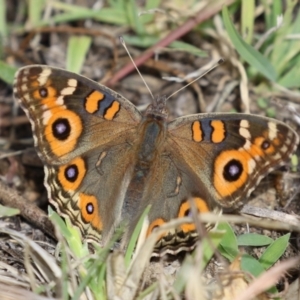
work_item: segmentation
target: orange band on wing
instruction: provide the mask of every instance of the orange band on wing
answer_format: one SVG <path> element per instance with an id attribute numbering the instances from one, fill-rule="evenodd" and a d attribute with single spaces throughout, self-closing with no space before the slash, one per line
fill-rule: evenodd
<path id="1" fill-rule="evenodd" d="M 214 120 L 210 122 L 213 129 L 211 139 L 213 143 L 218 143 L 222 142 L 225 138 L 226 136 L 226 132 L 224 122 L 219 120 Z"/>
<path id="2" fill-rule="evenodd" d="M 202 130 L 200 121 L 194 121 L 192 125 L 192 137 L 195 142 L 201 142 L 203 139 L 203 132 Z"/>
<path id="3" fill-rule="evenodd" d="M 86 97 L 85 106 L 86 111 L 92 114 L 93 113 L 97 112 L 99 108 L 99 102 L 103 100 L 104 98 L 104 94 L 98 91 L 93 91 L 90 95 Z"/>
<path id="4" fill-rule="evenodd" d="M 104 118 L 107 120 L 113 120 L 111 119 L 115 118 L 116 114 L 119 112 L 120 108 L 120 103 L 116 101 L 113 101 L 110 107 L 107 109 L 105 115 L 104 113 Z"/>

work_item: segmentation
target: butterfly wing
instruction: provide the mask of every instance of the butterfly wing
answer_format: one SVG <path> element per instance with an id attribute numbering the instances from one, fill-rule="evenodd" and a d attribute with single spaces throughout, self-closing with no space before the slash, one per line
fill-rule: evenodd
<path id="1" fill-rule="evenodd" d="M 141 119 L 141 115 L 134 105 L 118 94 L 108 88 L 79 75 L 59 69 L 46 66 L 35 65 L 19 69 L 15 77 L 14 88 L 15 98 L 20 102 L 31 122 L 35 145 L 39 154 L 45 165 L 45 183 L 50 201 L 54 204 L 62 215 L 70 218 L 73 223 L 79 227 L 84 237 L 96 240 L 101 240 L 101 232 L 104 237 L 109 235 L 118 221 L 118 217 L 122 204 L 122 193 L 131 172 L 130 164 L 134 153 L 132 146 L 136 139 L 136 129 Z"/>
<path id="2" fill-rule="evenodd" d="M 168 133 L 164 148 L 160 155 L 148 186 L 145 189 L 144 199 L 151 199 L 152 207 L 149 216 L 149 233 L 156 227 L 172 219 L 189 215 L 191 210 L 189 199 L 193 200 L 196 208 L 200 212 L 210 211 L 217 206 L 227 210 L 232 210 L 241 206 L 259 182 L 266 174 L 284 163 L 296 149 L 299 139 L 295 131 L 281 122 L 271 119 L 254 115 L 240 114 L 225 114 L 201 114 L 178 118 L 168 124 Z M 168 233 L 158 242 L 157 252 L 175 254 L 180 251 L 190 249 L 195 236 L 195 226 L 185 224 L 176 230 Z"/>

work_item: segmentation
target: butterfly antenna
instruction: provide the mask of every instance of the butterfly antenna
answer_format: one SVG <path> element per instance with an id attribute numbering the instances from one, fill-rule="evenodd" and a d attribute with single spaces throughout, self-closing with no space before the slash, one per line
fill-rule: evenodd
<path id="1" fill-rule="evenodd" d="M 128 49 L 123 38 L 124 37 L 119 37 L 120 41 L 127 53 L 131 61 L 141 78 L 149 92 L 153 100 L 155 101 L 155 99 L 149 87 L 143 77 L 135 63 L 131 55 L 130 54 Z"/>
<path id="2" fill-rule="evenodd" d="M 187 84 L 176 91 L 166 98 L 166 100 L 167 100 L 176 94 L 190 85 L 197 81 L 202 77 L 204 76 L 211 71 L 224 62 L 224 59 L 222 58 L 210 68 L 207 70 L 202 74 Z"/>

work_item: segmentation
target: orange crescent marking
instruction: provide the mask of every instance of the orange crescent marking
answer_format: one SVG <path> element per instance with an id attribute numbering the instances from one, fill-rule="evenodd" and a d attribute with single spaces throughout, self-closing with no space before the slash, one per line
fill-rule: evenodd
<path id="1" fill-rule="evenodd" d="M 203 213 L 208 212 L 210 211 L 206 202 L 206 201 L 199 197 L 193 197 L 190 201 L 194 201 L 197 209 L 198 211 L 198 213 Z M 181 204 L 178 215 L 179 218 L 185 217 L 187 215 L 186 213 L 189 209 L 190 211 L 190 205 L 189 201 L 186 201 Z M 195 224 L 193 223 L 184 223 L 186 224 L 182 224 L 181 227 L 180 227 L 183 232 L 187 232 L 194 231 L 195 229 Z"/>
<path id="2" fill-rule="evenodd" d="M 199 213 L 205 213 L 210 211 L 209 207 L 208 206 L 206 201 L 199 197 L 194 197 L 193 200 L 194 200 Z"/>
<path id="3" fill-rule="evenodd" d="M 94 91 L 88 96 L 87 97 L 85 103 L 85 107 L 86 111 L 92 114 L 98 111 L 99 103 L 101 101 L 104 99 L 104 94 L 98 91 Z"/>
<path id="4" fill-rule="evenodd" d="M 212 142 L 214 143 L 218 143 L 222 142 L 225 138 L 226 137 L 225 134 L 226 132 L 224 122 L 219 120 L 214 120 L 210 122 L 213 129 L 212 136 Z"/>
<path id="5" fill-rule="evenodd" d="M 80 185 L 85 175 L 87 170 L 86 171 L 85 163 L 83 159 L 79 157 L 75 158 L 71 162 L 66 165 L 62 166 L 58 169 L 58 179 L 64 190 L 69 191 L 73 191 L 77 189 Z M 66 169 L 71 165 L 75 165 L 76 166 L 78 171 L 78 175 L 74 182 L 69 181 L 66 177 L 65 174 Z"/>
<path id="6" fill-rule="evenodd" d="M 95 196 L 82 193 L 80 193 L 79 196 L 79 203 L 78 203 L 81 213 L 82 216 L 85 222 L 90 223 L 91 223 L 93 227 L 97 229 L 98 231 L 102 231 L 103 225 L 99 212 L 99 207 L 97 199 Z M 88 214 L 87 210 L 87 205 L 92 205 L 93 207 L 93 212 Z"/>
<path id="7" fill-rule="evenodd" d="M 164 224 L 166 222 L 161 218 L 159 218 L 155 220 L 149 225 L 146 236 L 149 236 L 155 227 L 158 227 Z M 163 235 L 159 238 L 160 240 Z"/>

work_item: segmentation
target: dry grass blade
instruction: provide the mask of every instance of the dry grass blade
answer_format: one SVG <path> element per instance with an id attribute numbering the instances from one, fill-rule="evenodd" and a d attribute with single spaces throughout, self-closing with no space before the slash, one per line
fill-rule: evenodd
<path id="1" fill-rule="evenodd" d="M 1 233 L 9 235 L 12 239 L 22 247 L 25 254 L 23 263 L 29 276 L 28 283 L 32 289 L 37 288 L 37 277 L 39 280 L 39 282 L 47 283 L 55 286 L 55 294 L 59 296 L 61 293 L 61 283 L 62 272 L 60 268 L 57 264 L 55 258 L 46 251 L 36 243 L 21 233 L 10 229 L 1 227 L 0 229 Z M 20 275 L 16 273 L 14 277 L 18 280 Z"/>
<path id="2" fill-rule="evenodd" d="M 108 286 L 110 292 L 112 292 L 112 295 L 108 295 L 110 300 L 114 297 L 119 297 L 115 299 L 123 299 L 125 300 L 136 299 L 136 295 L 137 291 L 140 286 L 140 281 L 146 266 L 149 263 L 152 252 L 157 240 L 161 234 L 170 228 L 169 223 L 168 226 L 163 226 L 154 232 L 149 236 L 132 261 L 128 271 L 124 275 L 124 258 L 116 253 L 111 256 L 110 262 L 114 264 L 108 267 L 108 273 L 110 282 Z M 113 279 L 114 284 L 116 289 L 113 289 L 111 283 Z M 114 270 L 115 277 L 112 279 L 113 270 Z M 118 262 L 118 265 L 115 264 Z"/>
<path id="3" fill-rule="evenodd" d="M 24 289 L 25 288 L 21 288 L 14 286 L 10 286 L 6 284 L 1 284 L 0 282 L 0 299 L 3 300 L 29 300 L 27 299 L 34 300 L 55 300 L 55 298 L 41 296 Z"/>
<path id="4" fill-rule="evenodd" d="M 116 291 L 119 291 L 123 284 L 124 284 L 126 277 L 126 269 L 125 264 L 124 257 L 121 253 L 117 252 L 113 252 L 115 253 L 110 254 L 107 260 L 107 265 L 106 282 L 107 292 L 109 299 L 113 299 L 116 295 Z"/>

